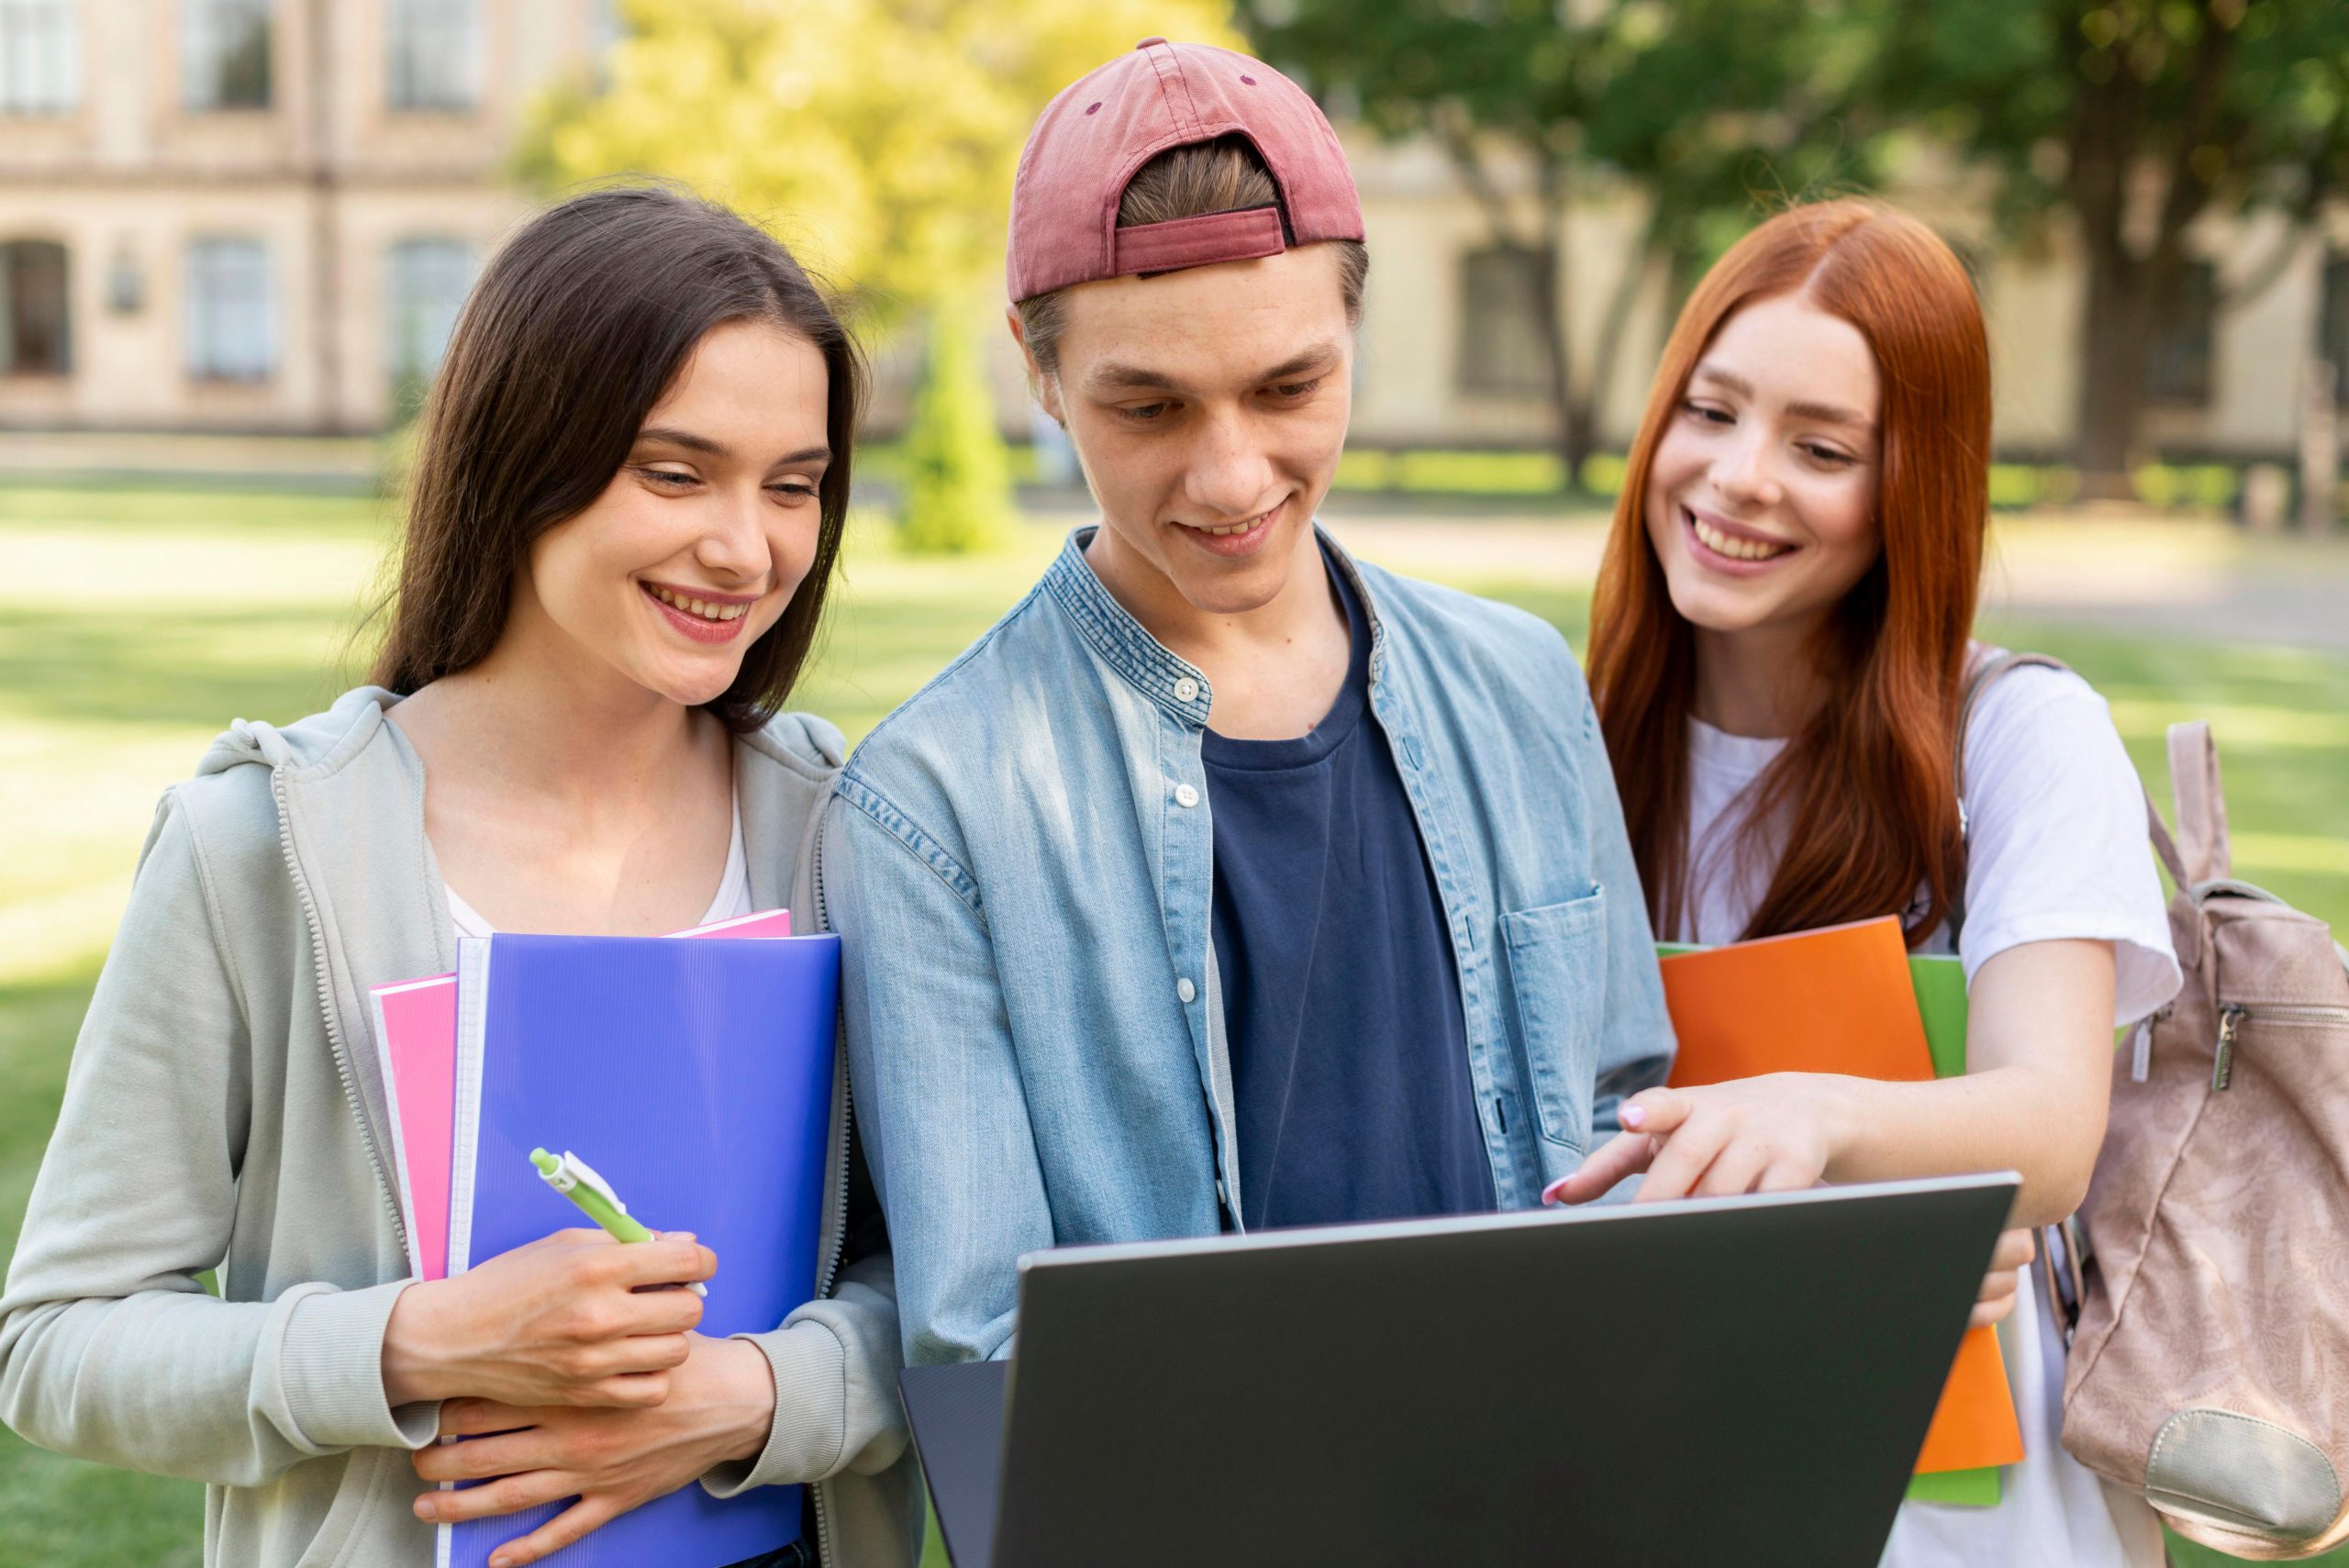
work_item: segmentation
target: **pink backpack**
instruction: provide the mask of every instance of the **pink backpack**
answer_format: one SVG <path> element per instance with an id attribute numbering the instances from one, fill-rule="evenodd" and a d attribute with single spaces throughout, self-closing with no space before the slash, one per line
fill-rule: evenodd
<path id="1" fill-rule="evenodd" d="M 2175 841 L 2148 801 L 2151 838 L 2177 888 L 2169 911 L 2184 987 L 2116 1056 L 2109 1130 L 2070 1249 L 2048 1247 L 2050 1285 L 2075 1284 L 2077 1311 L 2065 1378 L 2063 1443 L 2082 1463 L 2114 1484 L 2141 1493 L 2178 1534 L 2243 1559 L 2305 1559 L 2349 1537 L 2349 957 L 2322 923 L 2232 875 L 2217 751 L 2205 723 L 2175 725 L 2167 736 L 2177 824 Z"/>

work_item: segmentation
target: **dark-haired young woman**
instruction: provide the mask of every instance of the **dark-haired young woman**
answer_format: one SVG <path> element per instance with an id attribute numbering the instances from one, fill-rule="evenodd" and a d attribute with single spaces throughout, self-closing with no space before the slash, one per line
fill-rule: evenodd
<path id="1" fill-rule="evenodd" d="M 95 995 L 0 1307 L 0 1415 L 20 1434 L 64 1453 L 209 1482 L 205 1561 L 228 1568 L 429 1562 L 431 1523 L 580 1500 L 491 1559 L 496 1568 L 536 1561 L 629 1507 L 678 1487 L 811 1483 L 807 1534 L 774 1562 L 910 1562 L 917 1518 L 893 1395 L 897 1321 L 886 1251 L 852 1235 L 837 1279 L 773 1332 L 729 1340 L 696 1335 L 696 1296 L 632 1287 L 709 1276 L 720 1261 L 685 1237 L 625 1247 L 570 1229 L 441 1281 L 410 1279 L 364 1000 L 369 986 L 452 968 L 457 937 L 496 929 L 647 935 L 776 905 L 807 907 L 808 833 L 841 758 L 839 734 L 819 718 L 780 711 L 811 645 L 842 530 L 861 366 L 836 317 L 781 246 L 725 211 L 658 189 L 582 195 L 528 224 L 492 261 L 466 306 L 434 391 L 377 683 L 286 728 L 239 720 L 160 805 L 122 928 Z"/>
<path id="2" fill-rule="evenodd" d="M 1970 641 L 1986 520 L 1991 401 L 1986 328 L 1964 266 L 1929 228 L 1897 212 L 1849 200 L 1798 207 L 1772 218 L 1732 248 L 1697 287 L 1669 340 L 1631 459 L 1594 605 L 1589 674 L 1656 930 L 1683 940 L 1720 943 L 1889 915 L 1902 917 L 1912 950 L 1958 954 L 1968 981 L 1967 1074 L 1941 1084 L 1890 1084 L 1797 1073 L 1633 1096 L 1621 1112 L 1626 1133 L 1594 1154 L 1567 1195 L 1586 1200 L 1638 1169 L 1645 1199 L 1998 1169 L 2021 1172 L 2018 1225 L 2060 1220 L 2083 1196 L 2105 1126 L 2115 1026 L 2150 1014 L 2179 985 L 2136 778 L 2102 699 L 2075 674 L 2021 668 L 1986 689 L 1958 754 L 1960 701 L 1970 673 L 1997 652 Z M 2141 1500 L 2105 1491 L 2059 1444 L 2064 1347 L 2039 1290 L 2026 1289 L 2001 1330 L 2026 1448 L 1994 1507 L 1906 1504 L 1885 1559 L 1895 1568 L 2147 1568 L 2163 1561 L 2160 1531 Z M 2001 1247 L 2007 1283 L 2024 1253 Z"/>

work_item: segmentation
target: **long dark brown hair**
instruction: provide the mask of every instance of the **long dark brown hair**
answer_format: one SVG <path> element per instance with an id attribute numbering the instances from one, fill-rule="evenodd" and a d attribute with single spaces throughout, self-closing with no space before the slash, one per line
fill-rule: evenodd
<path id="1" fill-rule="evenodd" d="M 1787 818 L 1787 844 L 1745 935 L 1751 938 L 1904 912 L 1912 948 L 1938 926 L 1964 873 L 1953 754 L 1960 688 L 1977 595 L 1985 528 L 1991 408 L 1987 337 L 1977 300 L 1961 261 L 1923 223 L 1870 203 L 1845 200 L 1799 206 L 1769 219 L 1734 246 L 1698 284 L 1669 339 L 1631 453 L 1594 598 L 1588 673 L 1637 860 L 1659 935 L 1675 934 L 1688 900 L 1688 728 L 1696 668 L 1692 628 L 1674 607 L 1645 521 L 1653 455 L 1705 350 L 1728 317 L 1757 300 L 1796 295 L 1855 326 L 1876 357 L 1882 388 L 1881 550 L 1876 562 L 1837 608 L 1815 653 L 1831 688 L 1829 701 L 1754 784 L 1748 822 Z"/>
<path id="2" fill-rule="evenodd" d="M 757 728 L 784 704 L 815 641 L 847 514 L 853 435 L 865 380 L 860 355 L 829 304 L 783 245 L 729 211 L 665 185 L 604 189 L 574 197 L 530 220 L 494 257 L 466 301 L 426 406 L 395 585 L 385 606 L 389 629 L 372 673 L 374 683 L 403 695 L 485 659 L 504 630 L 514 582 L 536 537 L 595 502 L 622 466 L 646 418 L 707 331 L 736 319 L 767 321 L 814 344 L 828 367 L 827 434 L 832 459 L 818 483 L 819 533 L 812 566 L 777 623 L 748 649 L 733 684 L 705 707 L 737 733 Z"/>

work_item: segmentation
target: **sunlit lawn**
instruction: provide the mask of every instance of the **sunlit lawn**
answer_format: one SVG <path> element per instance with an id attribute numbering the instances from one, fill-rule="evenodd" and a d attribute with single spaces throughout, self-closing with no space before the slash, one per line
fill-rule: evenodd
<path id="1" fill-rule="evenodd" d="M 69 1048 L 159 790 L 190 771 L 207 740 L 232 717 L 298 717 L 350 683 L 352 616 L 380 557 L 387 513 L 358 498 L 0 488 L 0 1259 L 7 1253 L 58 1105 Z M 2216 647 L 2015 625 L 1991 634 L 2065 657 L 2106 692 L 2146 780 L 2166 804 L 2161 727 L 2176 717 L 2211 717 L 2224 745 L 2239 871 L 2349 929 L 2349 659 L 2251 647 Z M 854 740 L 1023 593 L 1058 540 L 1055 529 L 1037 527 L 1009 554 L 974 561 L 911 562 L 894 555 L 874 528 L 857 532 L 822 655 L 797 703 L 829 716 Z M 0 1562 L 58 1568 L 147 1568 L 197 1562 L 202 1498 L 196 1486 L 111 1472 L 38 1452 L 0 1430 Z M 1409 568 L 1526 605 L 1581 641 L 1587 597 L 1564 552 L 1540 551 L 1513 567 L 1487 549 L 1453 553 L 1440 536 L 1407 540 Z M 1389 522 L 1364 539 L 1372 555 L 1398 539 Z"/>

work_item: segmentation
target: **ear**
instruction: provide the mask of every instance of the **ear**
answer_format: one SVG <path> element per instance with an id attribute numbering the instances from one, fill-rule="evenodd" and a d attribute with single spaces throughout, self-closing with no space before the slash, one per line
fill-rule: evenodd
<path id="1" fill-rule="evenodd" d="M 1040 366 L 1026 339 L 1023 322 L 1017 306 L 1008 306 L 1007 319 L 1012 335 L 1020 347 L 1032 395 L 1048 416 L 1065 428 L 1066 419 L 1063 410 L 1057 377 L 1047 373 Z"/>

